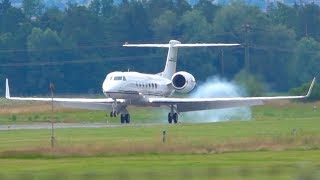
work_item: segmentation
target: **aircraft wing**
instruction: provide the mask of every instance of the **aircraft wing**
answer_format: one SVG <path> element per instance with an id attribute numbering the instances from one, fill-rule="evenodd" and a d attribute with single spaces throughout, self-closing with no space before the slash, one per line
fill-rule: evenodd
<path id="1" fill-rule="evenodd" d="M 156 105 L 160 105 L 166 106 L 175 105 L 177 109 L 178 112 L 183 112 L 194 111 L 205 110 L 216 109 L 236 107 L 247 106 L 262 105 L 266 101 L 272 100 L 295 99 L 301 99 L 309 97 L 310 95 L 315 82 L 315 78 L 314 78 L 311 84 L 307 94 L 303 96 L 286 96 L 264 97 L 244 97 L 222 98 L 149 98 L 149 103 Z"/>
<path id="2" fill-rule="evenodd" d="M 48 98 L 28 97 L 11 97 L 10 95 L 8 79 L 6 79 L 6 99 L 21 101 L 37 101 L 48 102 L 52 102 L 56 105 L 67 107 L 78 108 L 82 109 L 99 110 L 108 110 L 112 109 L 112 104 L 114 101 L 113 99 L 109 98 L 96 99 L 92 98 Z M 120 99 L 116 102 L 121 103 L 125 101 Z"/>

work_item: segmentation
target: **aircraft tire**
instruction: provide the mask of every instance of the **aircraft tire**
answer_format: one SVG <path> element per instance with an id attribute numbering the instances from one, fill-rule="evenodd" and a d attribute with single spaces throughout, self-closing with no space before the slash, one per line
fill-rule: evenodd
<path id="1" fill-rule="evenodd" d="M 125 122 L 125 115 L 121 114 L 120 118 L 121 122 L 121 124 L 124 124 Z"/>
<path id="2" fill-rule="evenodd" d="M 110 117 L 113 117 L 113 112 L 110 112 Z"/>
<path id="3" fill-rule="evenodd" d="M 178 114 L 176 113 L 174 113 L 172 117 L 173 120 L 175 124 L 178 123 Z"/>
<path id="4" fill-rule="evenodd" d="M 168 113 L 168 121 L 170 125 L 172 122 L 173 117 L 172 117 L 171 113 Z"/>
<path id="5" fill-rule="evenodd" d="M 125 116 L 124 114 L 125 123 L 129 124 L 130 122 L 130 116 L 131 115 L 127 114 Z"/>

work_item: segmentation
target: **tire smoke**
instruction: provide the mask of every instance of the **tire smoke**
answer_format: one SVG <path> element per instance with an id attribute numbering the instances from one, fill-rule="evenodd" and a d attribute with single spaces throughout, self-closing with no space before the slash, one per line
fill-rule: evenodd
<path id="1" fill-rule="evenodd" d="M 236 108 L 231 108 L 211 110 L 198 111 L 182 113 L 180 114 L 183 121 L 190 122 L 214 122 L 234 120 L 251 120 L 251 107 L 238 107 Z M 198 86 L 196 90 L 189 95 L 193 98 L 200 98 L 231 97 L 239 97 L 247 95 L 244 90 L 234 83 L 227 81 L 217 77 L 212 77 L 214 78 L 209 78 L 206 82 Z"/>

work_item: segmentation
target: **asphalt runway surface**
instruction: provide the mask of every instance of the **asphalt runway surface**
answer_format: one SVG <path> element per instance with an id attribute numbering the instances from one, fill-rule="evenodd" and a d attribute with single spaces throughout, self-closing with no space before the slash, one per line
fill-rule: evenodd
<path id="1" fill-rule="evenodd" d="M 164 125 L 164 123 L 141 123 L 123 124 L 118 123 L 120 124 L 113 123 L 115 124 L 107 123 L 54 123 L 54 127 L 55 129 L 68 128 L 104 128 L 119 127 L 138 126 L 151 126 Z M 52 128 L 52 124 L 50 123 L 35 123 L 37 124 L 33 124 L 13 125 L 0 125 L 0 131 L 17 130 L 23 130 L 42 129 L 50 129 Z"/>

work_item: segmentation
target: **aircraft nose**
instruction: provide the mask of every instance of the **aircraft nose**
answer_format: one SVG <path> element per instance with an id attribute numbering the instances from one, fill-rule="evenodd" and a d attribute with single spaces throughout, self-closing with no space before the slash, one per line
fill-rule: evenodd
<path id="1" fill-rule="evenodd" d="M 106 93 L 111 92 L 115 90 L 114 86 L 113 86 L 110 84 L 105 84 L 103 87 L 103 91 Z"/>
<path id="2" fill-rule="evenodd" d="M 119 85 L 115 83 L 107 82 L 103 84 L 103 92 L 106 93 L 112 93 L 116 92 L 119 88 Z"/>

